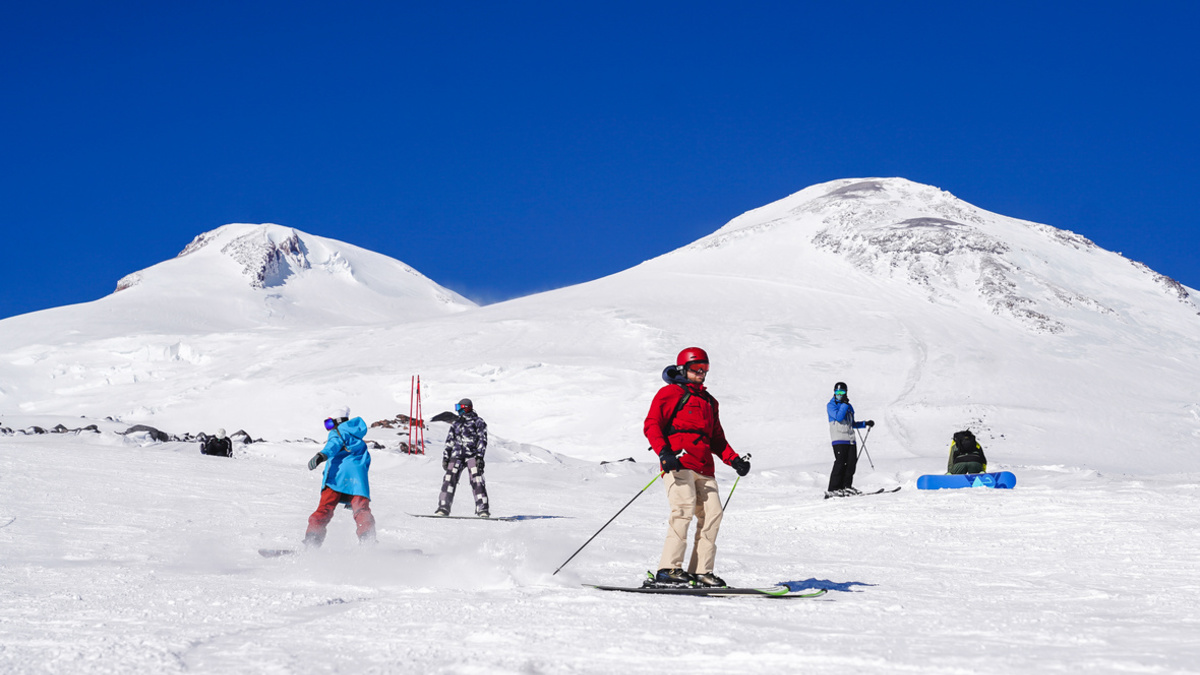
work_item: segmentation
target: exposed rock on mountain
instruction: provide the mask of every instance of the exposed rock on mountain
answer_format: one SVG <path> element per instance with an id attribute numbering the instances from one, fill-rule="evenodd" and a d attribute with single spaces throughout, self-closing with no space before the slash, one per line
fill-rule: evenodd
<path id="1" fill-rule="evenodd" d="M 966 295 L 984 303 L 994 314 L 1011 317 L 1032 332 L 1058 334 L 1070 329 L 1061 310 L 1080 309 L 1105 315 L 1116 314 L 1103 299 L 1089 295 L 1097 290 L 1077 287 L 1088 279 L 1073 278 L 1061 269 L 1064 261 L 1080 268 L 1097 268 L 1096 254 L 1107 253 L 1081 235 L 1045 225 L 994 214 L 957 199 L 943 190 L 897 178 L 837 181 L 816 186 L 742 216 L 694 246 L 719 247 L 736 239 L 779 228 L 800 228 L 811 233 L 810 243 L 820 250 L 836 254 L 873 277 L 899 280 L 924 290 L 930 302 L 966 301 Z M 1186 287 L 1135 262 L 1153 278 L 1159 289 L 1192 307 Z"/>

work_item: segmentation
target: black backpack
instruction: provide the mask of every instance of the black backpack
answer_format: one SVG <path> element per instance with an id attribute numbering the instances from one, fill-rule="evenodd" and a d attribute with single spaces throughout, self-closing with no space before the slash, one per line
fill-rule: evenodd
<path id="1" fill-rule="evenodd" d="M 985 464 L 987 461 L 982 450 L 972 432 L 968 430 L 963 430 L 953 433 L 953 439 L 955 447 L 953 458 L 953 463 L 974 462 Z"/>

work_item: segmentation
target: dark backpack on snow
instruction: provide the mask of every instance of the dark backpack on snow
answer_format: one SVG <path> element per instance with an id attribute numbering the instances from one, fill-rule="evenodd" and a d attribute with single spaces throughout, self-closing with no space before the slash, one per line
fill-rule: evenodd
<path id="1" fill-rule="evenodd" d="M 953 455 L 953 463 L 977 462 L 985 465 L 987 461 L 983 452 L 972 432 L 968 430 L 954 432 L 953 438 L 955 449 Z"/>

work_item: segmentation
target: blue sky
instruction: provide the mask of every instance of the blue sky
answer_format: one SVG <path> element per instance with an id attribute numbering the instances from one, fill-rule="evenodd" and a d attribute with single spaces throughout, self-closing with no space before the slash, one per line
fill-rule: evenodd
<path id="1" fill-rule="evenodd" d="M 229 222 L 276 222 L 388 254 L 477 301 L 490 302 L 598 278 L 687 244 L 736 216 L 815 183 L 844 177 L 899 176 L 940 187 L 985 209 L 1073 230 L 1193 287 L 1200 287 L 1196 186 L 1200 180 L 1200 5 L 1180 2 L 834 3 L 291 2 L 71 3 L 6 3 L 0 13 L 1 226 L 8 254 L 1 268 L 0 317 L 103 297 L 122 276 L 176 255 L 195 235 Z"/>

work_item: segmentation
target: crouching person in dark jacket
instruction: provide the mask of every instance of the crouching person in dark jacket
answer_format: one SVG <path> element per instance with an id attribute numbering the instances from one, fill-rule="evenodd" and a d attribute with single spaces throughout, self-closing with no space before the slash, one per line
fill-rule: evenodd
<path id="1" fill-rule="evenodd" d="M 233 457 L 231 440 L 226 435 L 224 428 L 218 428 L 214 436 L 204 437 L 201 441 L 201 454 L 208 455 L 228 457 Z"/>
<path id="2" fill-rule="evenodd" d="M 947 469 L 947 474 L 971 474 L 987 472 L 987 461 L 982 448 L 978 443 L 972 432 L 968 430 L 963 430 L 955 433 L 950 448 Z"/>

